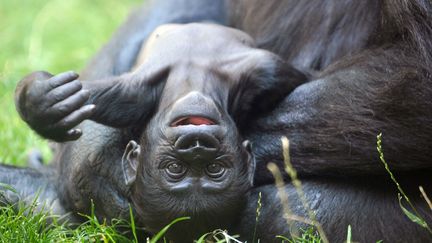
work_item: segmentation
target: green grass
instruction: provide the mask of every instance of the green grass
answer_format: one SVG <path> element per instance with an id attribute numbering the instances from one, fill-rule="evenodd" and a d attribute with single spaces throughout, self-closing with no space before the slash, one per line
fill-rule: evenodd
<path id="1" fill-rule="evenodd" d="M 106 42 L 119 24 L 123 21 L 131 7 L 138 4 L 140 0 L 125 0 L 121 1 L 113 0 L 49 0 L 0 0 L 0 119 L 0 162 L 17 165 L 25 165 L 26 157 L 30 149 L 37 148 L 43 152 L 45 159 L 49 159 L 50 153 L 47 142 L 41 139 L 22 122 L 15 110 L 13 98 L 14 90 L 17 83 L 24 75 L 36 70 L 45 70 L 54 73 L 70 70 L 81 70 L 94 53 Z M 0 212 L 0 242 L 124 242 L 128 239 L 112 225 L 97 221 L 94 217 L 89 216 L 87 222 L 73 229 L 55 221 L 52 225 L 48 224 L 54 219 L 40 213 L 32 213 L 30 208 L 23 207 L 17 211 L 9 207 L 1 207 Z M 111 223 L 131 231 L 130 223 L 121 221 L 116 221 Z"/>
<path id="2" fill-rule="evenodd" d="M 130 226 L 129 223 L 124 221 L 114 221 L 109 225 L 104 222 L 100 223 L 94 216 L 88 216 L 87 221 L 76 228 L 72 229 L 64 224 L 58 222 L 53 218 L 41 213 L 31 213 L 32 207 L 28 208 L 22 207 L 18 212 L 10 207 L 2 207 L 0 210 L 0 242 L 126 242 L 130 241 L 124 234 L 119 232 L 116 228 L 120 226 L 129 230 Z"/>
<path id="3" fill-rule="evenodd" d="M 26 159 L 26 155 L 30 149 L 35 148 L 39 149 L 43 152 L 45 159 L 49 158 L 50 152 L 46 142 L 41 139 L 22 122 L 15 110 L 13 99 L 14 90 L 17 83 L 24 75 L 36 70 L 45 70 L 53 73 L 57 73 L 68 70 L 81 70 L 89 59 L 109 38 L 112 33 L 125 17 L 132 6 L 138 4 L 140 0 L 126 0 L 122 1 L 112 0 L 26 0 L 0 0 L 0 112 L 0 161 L 5 163 L 23 165 Z"/>

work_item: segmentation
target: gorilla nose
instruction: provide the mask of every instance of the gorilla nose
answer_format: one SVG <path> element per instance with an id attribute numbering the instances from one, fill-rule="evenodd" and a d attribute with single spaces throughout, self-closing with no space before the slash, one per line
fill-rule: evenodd
<path id="1" fill-rule="evenodd" d="M 191 91 L 175 102 L 172 107 L 167 118 L 167 125 L 166 134 L 168 138 L 173 138 L 175 151 L 186 160 L 190 161 L 200 159 L 214 159 L 221 146 L 221 142 L 226 132 L 222 114 L 219 110 L 213 98 L 198 91 Z"/>
<path id="2" fill-rule="evenodd" d="M 181 135 L 177 140 L 174 145 L 176 150 L 184 159 L 188 161 L 197 160 L 209 160 L 214 159 L 218 150 L 220 146 L 220 142 L 212 134 L 204 132 L 195 132 L 197 133 L 192 133 Z"/>
<path id="3" fill-rule="evenodd" d="M 178 150 L 184 150 L 196 148 L 213 149 L 218 149 L 219 147 L 219 142 L 213 135 L 206 133 L 198 132 L 196 133 L 186 134 L 179 137 L 177 141 L 175 143 L 175 148 Z"/>

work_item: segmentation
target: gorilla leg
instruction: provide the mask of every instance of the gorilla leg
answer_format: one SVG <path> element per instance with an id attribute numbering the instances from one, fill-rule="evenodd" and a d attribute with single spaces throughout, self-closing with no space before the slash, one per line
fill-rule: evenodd
<path id="1" fill-rule="evenodd" d="M 352 239 L 359 242 L 375 242 L 379 240 L 386 242 L 401 242 L 401 239 L 410 239 L 410 242 L 430 242 L 431 236 L 428 231 L 410 220 L 404 214 L 398 202 L 396 185 L 388 179 L 381 179 L 377 177 L 341 178 L 334 179 L 326 178 L 302 179 L 303 189 L 309 207 L 316 215 L 316 219 L 322 226 L 325 233 L 330 242 L 345 242 L 348 224 L 352 226 Z M 289 226 L 283 216 L 285 211 L 282 206 L 278 189 L 272 184 L 254 189 L 248 202 L 248 206 L 241 218 L 240 229 L 242 236 L 251 241 L 255 224 L 256 211 L 258 203 L 258 193 L 261 192 L 262 196 L 261 201 L 262 205 L 261 212 L 257 225 L 257 237 L 263 242 L 280 242 L 274 236 L 281 235 L 289 237 L 291 228 L 306 229 L 308 225 L 290 220 Z M 413 176 L 397 176 L 401 185 L 416 208 L 430 226 L 432 222 L 432 216 L 424 199 L 420 197 L 417 183 L 421 184 L 429 195 L 432 191 L 432 184 L 427 171 L 416 176 L 414 181 Z M 307 213 L 293 185 L 288 184 L 283 188 L 288 198 L 287 202 L 291 214 L 305 218 L 309 218 Z M 409 206 L 402 202 L 405 207 L 410 210 Z"/>
<path id="2" fill-rule="evenodd" d="M 55 215 L 63 215 L 67 213 L 66 209 L 62 205 L 60 198 L 58 196 L 57 189 L 55 183 L 56 179 L 54 174 L 50 170 L 43 171 L 27 168 L 21 168 L 5 165 L 0 165 L 0 183 L 11 186 L 14 190 L 14 191 L 8 189 L 1 185 L 0 186 L 0 205 L 14 205 L 20 202 L 27 206 L 35 204 L 36 211 L 43 211 Z"/>

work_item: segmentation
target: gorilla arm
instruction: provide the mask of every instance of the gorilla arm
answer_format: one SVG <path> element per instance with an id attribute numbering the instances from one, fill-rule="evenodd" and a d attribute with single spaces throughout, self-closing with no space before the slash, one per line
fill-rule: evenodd
<path id="1" fill-rule="evenodd" d="M 431 168 L 430 158 L 432 154 L 431 136 L 432 106 L 432 96 L 431 73 L 432 55 L 429 51 L 432 47 L 430 40 L 432 36 L 430 4 L 422 1 L 401 2 L 384 2 L 381 11 L 381 20 L 374 29 L 365 47 L 353 54 L 346 55 L 327 67 L 312 81 L 298 87 L 273 111 L 252 124 L 248 136 L 255 148 L 258 164 L 262 171 L 266 171 L 265 162 L 276 161 L 282 164 L 280 136 L 287 136 L 290 141 L 290 152 L 293 165 L 297 168 L 300 175 L 310 174 L 317 175 L 331 174 L 335 175 L 384 173 L 376 148 L 376 135 L 383 133 L 383 150 L 391 169 L 398 171 Z"/>
<path id="2" fill-rule="evenodd" d="M 110 84 L 99 82 L 92 83 L 75 81 L 78 76 L 73 73 L 65 73 L 61 79 L 65 85 L 70 82 L 68 91 L 75 95 L 73 108 L 62 107 L 63 111 L 57 109 L 52 111 L 52 122 L 43 111 L 49 106 L 58 102 L 51 100 L 46 100 L 45 107 L 34 108 L 41 105 L 41 101 L 31 104 L 26 102 L 27 91 L 31 80 L 47 80 L 53 76 L 48 73 L 36 72 L 26 77 L 27 81 L 22 80 L 17 87 L 16 98 L 17 109 L 21 116 L 37 133 L 46 138 L 60 142 L 78 139 L 81 135 L 81 130 L 71 128 L 90 117 L 101 124 L 117 127 L 125 126 L 126 114 L 131 115 L 131 112 L 124 112 L 125 104 L 130 102 L 133 97 L 128 95 L 126 102 L 113 107 L 113 111 L 120 112 L 119 116 L 112 112 L 102 110 L 103 106 L 97 105 L 99 99 L 101 104 L 113 105 L 113 101 L 120 101 L 107 94 L 122 93 L 111 87 L 123 85 L 117 82 L 119 76 L 129 71 L 134 64 L 140 48 L 152 31 L 161 24 L 170 23 L 181 23 L 207 21 L 223 23 L 225 18 L 224 0 L 205 0 L 201 1 L 185 0 L 178 1 L 164 0 L 161 1 L 153 1 L 149 4 L 145 4 L 140 8 L 133 12 L 129 18 L 119 29 L 107 45 L 103 47 L 87 66 L 81 74 L 81 80 L 111 80 Z M 75 110 L 73 120 L 68 120 L 67 124 L 54 124 L 60 121 Z M 95 110 L 91 105 L 84 106 L 91 93 L 94 97 L 89 98 L 97 106 Z M 34 92 L 35 97 L 45 98 L 46 90 Z M 90 90 L 94 88 L 102 91 L 98 94 Z M 62 100 L 69 96 L 67 91 L 65 95 L 60 95 Z M 43 84 L 41 88 L 52 89 Z M 34 109 L 34 114 L 28 114 L 31 110 Z M 83 91 L 88 88 L 91 92 Z M 78 113 L 77 108 L 81 108 Z"/>
<path id="3" fill-rule="evenodd" d="M 33 129 L 43 137 L 60 142 L 78 139 L 82 133 L 79 129 L 72 129 L 86 119 L 91 119 L 102 124 L 115 127 L 124 127 L 144 119 L 151 111 L 163 87 L 163 82 L 159 82 L 167 72 L 165 68 L 152 73 L 143 71 L 136 74 L 129 73 L 116 77 L 93 81 L 79 81 L 76 72 L 66 72 L 54 76 L 46 72 L 35 72 L 27 76 L 18 84 L 15 97 L 16 107 L 23 120 Z"/>
<path id="4" fill-rule="evenodd" d="M 376 135 L 383 132 L 383 146 L 386 157 L 392 168 L 400 170 L 431 168 L 430 160 L 432 144 L 430 142 L 432 131 L 429 125 L 432 120 L 432 116 L 430 112 L 432 91 L 429 78 L 430 70 L 421 59 L 403 51 L 404 42 L 366 51 L 354 57 L 346 58 L 325 70 L 318 78 L 297 88 L 273 111 L 253 124 L 248 136 L 254 146 L 258 162 L 277 161 L 282 165 L 280 136 L 287 136 L 290 141 L 290 153 L 292 162 L 300 174 L 366 174 L 384 172 L 378 158 L 376 147 Z M 266 171 L 264 163 L 260 163 L 258 171 Z"/>

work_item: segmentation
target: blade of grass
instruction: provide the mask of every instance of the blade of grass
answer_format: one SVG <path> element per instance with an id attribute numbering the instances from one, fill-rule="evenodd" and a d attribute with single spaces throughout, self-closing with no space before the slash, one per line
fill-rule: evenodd
<path id="1" fill-rule="evenodd" d="M 423 227 L 423 228 L 427 228 L 428 226 L 426 222 L 423 219 L 412 213 L 408 210 L 402 205 L 402 200 L 403 198 L 399 192 L 398 196 L 399 202 L 400 207 L 406 216 L 413 222 Z"/>
<path id="2" fill-rule="evenodd" d="M 352 242 L 352 238 L 351 225 L 348 225 L 347 234 L 347 236 L 346 243 L 350 243 Z"/>
<path id="3" fill-rule="evenodd" d="M 10 186 L 10 185 L 3 183 L 0 182 L 0 187 L 1 187 L 0 189 L 4 189 L 10 191 L 14 193 L 18 193 L 17 192 L 14 187 Z"/>
<path id="4" fill-rule="evenodd" d="M 131 205 L 129 205 L 130 222 L 130 225 L 134 239 L 135 242 L 137 243 L 138 241 L 136 232 L 136 228 L 134 219 Z"/>
<path id="5" fill-rule="evenodd" d="M 432 210 L 432 203 L 431 201 L 424 190 L 422 186 L 419 186 L 419 189 L 423 197 L 427 203 L 430 209 Z"/>
<path id="6" fill-rule="evenodd" d="M 298 216 L 294 215 L 291 211 L 289 205 L 288 196 L 285 191 L 285 186 L 282 175 L 277 165 L 273 163 L 269 163 L 267 164 L 267 168 L 271 173 L 275 180 L 275 184 L 277 188 L 278 192 L 279 199 L 280 199 L 284 215 L 283 216 L 285 219 L 287 224 L 290 231 L 290 235 L 296 237 L 294 236 L 298 236 L 298 232 L 296 231 L 292 231 L 290 230 L 295 230 L 297 229 L 293 227 L 293 222 L 291 222 L 292 220 L 302 222 L 308 224 L 312 224 L 312 222 L 305 218 Z"/>
<path id="7" fill-rule="evenodd" d="M 262 205 L 262 201 L 261 203 L 262 198 L 262 194 L 260 191 L 258 194 L 257 208 L 256 211 L 256 217 L 254 229 L 252 243 L 255 243 L 256 241 L 256 234 L 258 222 L 260 216 Z"/>
<path id="8" fill-rule="evenodd" d="M 205 234 L 200 237 L 196 242 L 197 243 L 205 243 L 205 239 L 210 235 L 213 233 L 211 232 L 209 232 Z"/>
<path id="9" fill-rule="evenodd" d="M 310 219 L 313 223 L 320 235 L 322 240 L 324 243 L 328 243 L 329 242 L 323 229 L 321 225 L 317 220 L 314 212 L 310 209 L 309 204 L 303 191 L 301 181 L 298 179 L 296 170 L 294 168 L 291 162 L 289 152 L 289 141 L 287 137 L 283 136 L 281 139 L 283 151 L 283 155 L 285 166 L 285 170 L 288 175 L 289 175 L 298 195 L 303 206 L 307 212 Z"/>
<path id="10" fill-rule="evenodd" d="M 382 133 L 377 134 L 377 152 L 378 150 L 380 160 L 383 164 L 385 169 L 388 173 L 389 174 L 391 179 L 395 184 L 399 192 L 399 203 L 401 208 L 405 214 L 409 219 L 425 228 L 432 234 L 432 231 L 425 221 L 420 215 L 414 205 L 413 205 L 408 197 L 400 185 L 391 171 L 388 164 L 385 159 L 382 147 Z M 407 202 L 410 208 L 414 213 L 409 212 L 407 209 L 402 206 L 402 198 Z"/>
<path id="11" fill-rule="evenodd" d="M 153 237 L 149 242 L 152 243 L 157 243 L 159 239 L 161 239 L 166 232 L 167 232 L 170 227 L 178 222 L 188 220 L 191 218 L 189 217 L 181 217 L 174 220 L 169 224 L 166 226 Z"/>

